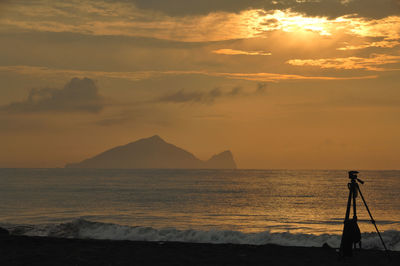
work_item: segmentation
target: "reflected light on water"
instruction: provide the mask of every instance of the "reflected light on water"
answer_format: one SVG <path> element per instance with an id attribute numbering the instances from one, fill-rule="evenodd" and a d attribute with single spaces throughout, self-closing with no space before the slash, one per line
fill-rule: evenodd
<path id="1" fill-rule="evenodd" d="M 276 170 L 238 170 L 234 171 L 202 170 L 115 170 L 49 169 L 43 172 L 32 169 L 5 170 L 1 168 L 0 175 L 2 186 L 0 206 L 0 222 L 23 224 L 54 223 L 64 222 L 79 218 L 94 221 L 106 222 L 124 225 L 152 227 L 157 228 L 171 227 L 183 230 L 187 229 L 206 230 L 230 230 L 246 232 L 260 232 L 264 231 L 319 234 L 330 233 L 341 234 L 348 196 L 347 171 L 298 171 Z M 400 171 L 364 171 L 360 177 L 367 182 L 361 188 L 380 230 L 399 229 L 400 213 L 400 203 L 396 200 L 400 185 Z M 362 232 L 373 232 L 375 228 L 370 224 L 368 214 L 359 197 L 357 200 L 359 224 Z"/>

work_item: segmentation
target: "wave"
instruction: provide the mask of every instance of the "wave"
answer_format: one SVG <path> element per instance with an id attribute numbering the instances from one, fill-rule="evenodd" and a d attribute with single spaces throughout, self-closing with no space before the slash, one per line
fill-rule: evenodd
<path id="1" fill-rule="evenodd" d="M 237 231 L 221 230 L 213 230 L 207 231 L 190 229 L 188 230 L 181 230 L 174 228 L 168 228 L 156 229 L 151 227 L 131 226 L 88 221 L 83 219 L 76 219 L 71 222 L 56 224 L 26 225 L 1 225 L 5 228 L 9 230 L 11 234 L 19 235 L 56 237 L 90 239 L 126 240 L 137 241 L 163 241 L 223 244 L 227 243 L 236 244 L 246 244 L 255 245 L 274 244 L 286 246 L 291 246 L 320 247 L 325 243 L 332 247 L 339 248 L 341 236 L 336 234 L 323 234 L 319 235 L 283 232 L 284 233 L 275 233 L 268 231 L 256 233 L 246 233 Z M 381 233 L 387 247 L 391 250 L 400 251 L 400 231 L 394 230 L 389 230 Z M 381 242 L 376 233 L 362 233 L 362 247 L 368 249 L 383 249 Z"/>

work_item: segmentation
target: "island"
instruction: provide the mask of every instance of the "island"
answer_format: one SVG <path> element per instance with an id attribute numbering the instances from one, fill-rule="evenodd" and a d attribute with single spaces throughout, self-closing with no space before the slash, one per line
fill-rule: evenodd
<path id="1" fill-rule="evenodd" d="M 232 154 L 229 150 L 223 152 L 212 156 L 209 160 L 205 161 L 199 159 L 189 152 L 165 141 L 159 135 L 155 135 L 151 137 L 140 139 L 122 146 L 118 146 L 108 150 L 93 157 L 89 158 L 77 163 L 72 163 L 66 164 L 65 168 L 91 168 L 108 169 L 112 168 L 125 169 L 213 169 L 236 169 L 237 167 Z"/>

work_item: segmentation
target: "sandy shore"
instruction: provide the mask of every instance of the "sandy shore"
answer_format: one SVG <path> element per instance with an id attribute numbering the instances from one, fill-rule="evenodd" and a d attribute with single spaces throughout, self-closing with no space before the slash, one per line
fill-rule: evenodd
<path id="1" fill-rule="evenodd" d="M 273 245 L 255 246 L 249 245 L 178 243 L 174 242 L 148 242 L 124 241 L 68 239 L 41 237 L 13 236 L 0 237 L 0 265 L 187 265 L 191 266 L 198 265 L 306 265 L 372 265 L 376 266 L 385 265 L 400 265 L 400 252 L 391 252 L 390 262 L 382 251 L 362 250 L 351 258 L 341 259 L 337 256 L 335 249 L 325 248 L 286 247 Z"/>

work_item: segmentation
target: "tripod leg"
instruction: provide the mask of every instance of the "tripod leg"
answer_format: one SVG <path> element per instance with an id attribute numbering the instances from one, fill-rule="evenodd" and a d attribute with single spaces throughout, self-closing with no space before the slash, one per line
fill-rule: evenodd
<path id="1" fill-rule="evenodd" d="M 345 251 L 344 250 L 344 241 L 345 229 L 346 223 L 349 219 L 351 204 L 351 202 L 353 194 L 352 188 L 350 182 L 348 185 L 349 190 L 349 194 L 348 199 L 346 211 L 344 222 L 344 226 L 342 234 L 341 242 L 340 246 L 339 253 L 341 256 L 344 256 Z"/>
<path id="2" fill-rule="evenodd" d="M 349 219 L 351 204 L 351 202 L 353 194 L 352 188 L 350 183 L 348 184 L 349 188 L 349 193 L 347 205 L 345 217 L 345 221 L 347 221 Z"/>
<path id="3" fill-rule="evenodd" d="M 357 217 L 356 204 L 356 200 L 357 194 L 356 187 L 358 187 L 356 183 L 352 183 L 351 186 L 352 193 L 353 199 L 353 218 L 356 222 L 357 221 Z"/>
<path id="4" fill-rule="evenodd" d="M 374 226 L 379 236 L 384 248 L 387 253 L 388 251 L 382 237 L 381 236 L 381 235 L 376 225 L 376 223 L 372 216 L 372 215 L 367 204 L 359 187 L 357 186 L 358 191 L 362 199 L 364 204 L 371 219 L 371 222 Z"/>

